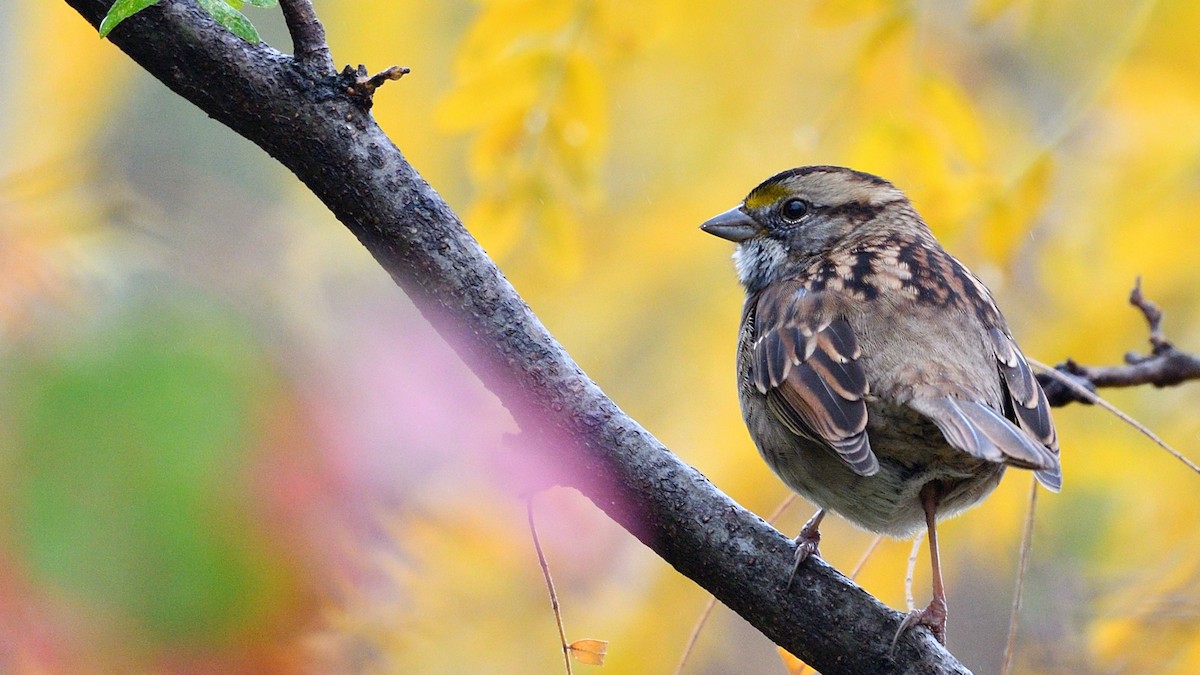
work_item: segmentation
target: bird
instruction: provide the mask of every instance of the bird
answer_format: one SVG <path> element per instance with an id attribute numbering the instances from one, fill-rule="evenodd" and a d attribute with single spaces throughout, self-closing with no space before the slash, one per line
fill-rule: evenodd
<path id="1" fill-rule="evenodd" d="M 844 167 L 819 165 L 784 170 L 755 187 L 739 205 L 702 223 L 702 231 L 736 243 L 733 262 L 745 294 L 736 352 L 737 387 L 743 420 L 758 451 L 783 484 L 820 508 L 798 534 L 789 587 L 804 559 L 819 554 L 820 523 L 830 511 L 868 531 L 903 539 L 926 529 L 932 564 L 932 597 L 928 607 L 908 613 L 895 636 L 923 624 L 945 645 L 947 608 L 936 535 L 937 522 L 975 506 L 996 488 L 1008 466 L 1033 471 L 1038 483 L 1056 493 L 1062 488 L 1059 444 L 1047 400 L 990 292 L 980 280 L 942 247 L 904 193 L 884 178 Z"/>

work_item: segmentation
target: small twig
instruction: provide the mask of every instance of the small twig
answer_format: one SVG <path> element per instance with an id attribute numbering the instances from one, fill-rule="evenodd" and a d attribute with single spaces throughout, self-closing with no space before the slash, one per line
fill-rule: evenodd
<path id="1" fill-rule="evenodd" d="M 1156 304 L 1144 297 L 1142 290 L 1142 279 L 1140 275 L 1135 278 L 1135 284 L 1130 294 L 1129 302 L 1140 310 L 1147 321 L 1150 332 L 1149 340 L 1152 346 L 1152 354 L 1157 355 L 1164 350 L 1171 349 L 1172 345 L 1165 337 L 1161 328 L 1161 324 L 1163 317 L 1163 312 Z"/>
<path id="2" fill-rule="evenodd" d="M 326 39 L 324 28 L 317 17 L 310 0 L 280 0 L 280 6 L 293 43 L 294 58 L 299 65 L 317 75 L 332 75 L 335 71 L 334 63 Z"/>
<path id="3" fill-rule="evenodd" d="M 1028 508 L 1022 536 L 1020 553 L 1007 639 L 1000 675 L 1007 675 L 1011 672 L 1011 668 L 1015 652 L 1016 640 L 1024 583 L 1029 562 L 1038 490 L 1038 482 L 1031 479 L 1031 485 Z"/>
<path id="4" fill-rule="evenodd" d="M 849 577 L 852 581 L 856 581 L 859 575 L 882 541 L 884 535 L 876 535 L 851 572 Z"/>
<path id="5" fill-rule="evenodd" d="M 368 95 L 373 94 L 375 90 L 388 81 L 393 81 L 398 80 L 411 72 L 410 68 L 393 65 L 381 72 L 363 81 L 358 82 L 359 86 L 365 88 Z"/>
<path id="6" fill-rule="evenodd" d="M 1159 388 L 1177 385 L 1190 380 L 1200 379 L 1200 357 L 1176 349 L 1171 345 L 1157 354 L 1145 355 L 1130 354 L 1126 356 L 1127 365 L 1121 366 L 1097 367 L 1084 366 L 1072 360 L 1069 360 L 1058 369 L 1085 379 L 1096 387 L 1128 387 L 1149 384 Z"/>
<path id="7" fill-rule="evenodd" d="M 1076 375 L 1072 370 L 1074 363 L 1070 360 L 1055 367 L 1038 363 L 1027 357 L 1029 363 L 1044 370 L 1036 374 L 1036 379 L 1046 395 L 1048 404 L 1052 407 L 1062 407 L 1072 403 L 1079 403 L 1087 405 L 1093 404 L 1093 399 L 1086 396 L 1083 392 L 1095 396 L 1096 386 L 1086 377 L 1082 375 Z"/>
<path id="8" fill-rule="evenodd" d="M 1043 374 L 1067 388 L 1082 401 L 1096 404 L 1108 411 L 1144 435 L 1196 473 L 1200 474 L 1200 467 L 1169 445 L 1149 429 L 1068 375 L 1056 369 L 1032 359 L 1026 359 L 1032 365 L 1043 370 L 1039 377 L 1039 382 Z"/>
<path id="9" fill-rule="evenodd" d="M 908 560 L 906 574 L 904 583 L 905 587 L 905 591 L 906 611 L 911 612 L 915 610 L 915 603 L 913 591 L 913 586 L 915 575 L 915 568 L 918 560 L 920 548 L 925 536 L 925 532 L 921 531 L 914 537 L 912 549 Z"/>
<path id="10" fill-rule="evenodd" d="M 532 502 L 534 497 L 528 496 L 526 502 L 528 524 L 540 567 L 543 574 L 559 634 L 567 675 L 572 674 L 570 647 L 566 639 L 565 630 L 562 618 L 559 602 L 546 558 L 544 554 L 534 520 Z"/>
<path id="11" fill-rule="evenodd" d="M 691 632 L 683 652 L 674 672 L 677 675 L 682 673 L 688 659 L 693 651 L 698 639 L 700 633 L 715 608 L 716 600 L 715 596 L 709 595 L 708 599 Z"/>
<path id="12" fill-rule="evenodd" d="M 340 75 L 341 80 L 346 82 L 345 93 L 353 99 L 361 107 L 365 110 L 369 110 L 373 105 L 373 96 L 376 90 L 388 81 L 398 80 L 411 71 L 408 67 L 392 66 L 372 76 L 368 76 L 366 67 L 360 64 L 357 69 L 347 66 L 343 70 Z"/>
<path id="13" fill-rule="evenodd" d="M 1200 379 L 1200 357 L 1177 349 L 1165 336 L 1161 326 L 1163 315 L 1162 310 L 1142 294 L 1141 277 L 1137 277 L 1128 301 L 1142 313 L 1150 329 L 1149 340 L 1152 352 L 1145 355 L 1130 352 L 1124 356 L 1125 366 L 1085 366 L 1071 359 L 1057 366 L 1056 370 L 1071 377 L 1074 383 L 1094 392 L 1099 387 L 1127 387 L 1148 384 L 1158 387 L 1174 386 L 1190 380 Z M 1038 376 L 1051 406 L 1062 406 L 1072 402 L 1088 402 L 1087 398 L 1072 392 L 1077 388 L 1064 386 L 1059 378 L 1051 380 L 1047 373 Z"/>

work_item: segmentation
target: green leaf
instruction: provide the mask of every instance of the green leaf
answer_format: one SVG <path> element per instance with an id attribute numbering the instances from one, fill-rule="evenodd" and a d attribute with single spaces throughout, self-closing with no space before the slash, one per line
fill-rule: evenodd
<path id="1" fill-rule="evenodd" d="M 258 32 L 247 18 L 228 4 L 225 0 L 199 0 L 199 4 L 206 11 L 221 25 L 248 42 L 257 44 L 261 41 Z"/>
<path id="2" fill-rule="evenodd" d="M 0 482 L 5 556 L 12 552 L 39 587 L 74 598 L 115 625 L 138 627 L 138 639 L 170 646 L 223 644 L 263 633 L 274 608 L 287 601 L 289 557 L 258 530 L 254 515 L 260 488 L 250 479 L 259 472 L 262 416 L 279 393 L 274 372 L 249 324 L 218 305 L 170 299 L 140 303 L 94 331 L 81 331 L 76 341 L 20 363 L 0 385 L 6 406 Z"/>
<path id="3" fill-rule="evenodd" d="M 246 0 L 250 5 L 261 8 L 269 8 L 274 7 L 278 5 L 278 0 Z"/>
<path id="4" fill-rule="evenodd" d="M 124 20 L 150 6 L 156 4 L 159 0 L 117 0 L 110 8 L 98 29 L 100 38 L 104 38 L 118 25 Z"/>
<path id="5" fill-rule="evenodd" d="M 244 6 L 243 0 L 225 0 L 225 2 L 235 9 L 240 11 Z"/>

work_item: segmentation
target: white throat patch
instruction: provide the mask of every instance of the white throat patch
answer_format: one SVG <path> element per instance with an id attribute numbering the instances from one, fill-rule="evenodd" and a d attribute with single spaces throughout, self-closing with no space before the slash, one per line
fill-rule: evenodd
<path id="1" fill-rule="evenodd" d="M 749 291 L 753 292 L 761 289 L 773 281 L 775 276 L 784 269 L 787 253 L 783 244 L 773 239 L 756 237 L 743 242 L 738 246 L 733 255 L 740 283 Z"/>

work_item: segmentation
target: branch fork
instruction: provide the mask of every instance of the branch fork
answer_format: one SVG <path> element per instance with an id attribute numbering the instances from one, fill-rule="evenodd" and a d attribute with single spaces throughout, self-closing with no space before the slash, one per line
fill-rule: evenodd
<path id="1" fill-rule="evenodd" d="M 1127 353 L 1124 358 L 1125 366 L 1086 366 L 1070 358 L 1056 366 L 1056 370 L 1070 378 L 1078 385 L 1094 393 L 1099 387 L 1127 387 L 1148 384 L 1158 388 L 1177 385 L 1190 380 L 1200 379 L 1200 357 L 1177 349 L 1166 337 L 1161 325 L 1164 315 L 1163 311 L 1145 296 L 1142 290 L 1141 277 L 1137 277 L 1128 302 L 1141 312 L 1148 325 L 1151 350 L 1149 354 Z M 1091 403 L 1087 398 L 1070 387 L 1044 374 L 1039 374 L 1038 378 L 1043 387 L 1052 406 L 1062 406 L 1072 402 Z"/>

